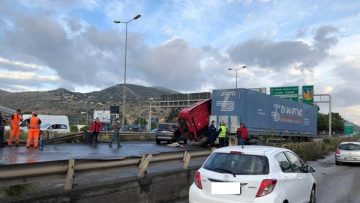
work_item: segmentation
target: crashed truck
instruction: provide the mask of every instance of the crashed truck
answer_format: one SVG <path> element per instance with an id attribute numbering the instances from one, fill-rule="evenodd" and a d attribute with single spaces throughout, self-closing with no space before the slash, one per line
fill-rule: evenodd
<path id="1" fill-rule="evenodd" d="M 215 120 L 218 130 L 220 121 L 224 121 L 231 135 L 235 135 L 240 122 L 244 123 L 248 129 L 248 142 L 255 143 L 261 143 L 265 137 L 276 137 L 290 139 L 298 141 L 303 141 L 316 136 L 317 130 L 317 109 L 311 105 L 293 101 L 243 88 L 237 89 L 230 89 L 212 90 L 211 99 L 200 101 L 189 107 L 183 109 L 179 112 L 178 117 L 179 128 L 183 135 L 186 139 L 204 144 L 207 140 L 207 132 L 210 121 Z"/>

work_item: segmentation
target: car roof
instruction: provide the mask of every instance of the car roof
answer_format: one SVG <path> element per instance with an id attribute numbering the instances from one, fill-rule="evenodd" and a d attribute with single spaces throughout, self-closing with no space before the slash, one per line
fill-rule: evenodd
<path id="1" fill-rule="evenodd" d="M 288 149 L 276 147 L 269 146 L 251 145 L 244 145 L 244 148 L 241 147 L 243 146 L 233 146 L 220 148 L 215 150 L 214 152 L 227 153 L 231 152 L 232 151 L 237 151 L 242 152 L 246 154 L 263 155 L 268 155 L 279 152 L 284 151 L 289 151 Z"/>
<path id="2" fill-rule="evenodd" d="M 345 142 L 341 142 L 340 145 L 345 144 L 356 144 L 360 145 L 360 142 L 359 141 L 347 142 L 349 141 Z"/>

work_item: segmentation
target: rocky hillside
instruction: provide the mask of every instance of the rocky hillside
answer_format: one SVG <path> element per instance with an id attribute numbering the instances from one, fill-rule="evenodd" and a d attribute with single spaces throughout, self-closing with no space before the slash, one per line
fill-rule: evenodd
<path id="1" fill-rule="evenodd" d="M 111 105 L 122 105 L 123 89 L 123 84 L 119 85 L 113 86 L 100 91 L 85 93 L 72 92 L 62 88 L 50 91 L 22 92 L 16 93 L 12 93 L 0 90 L 0 105 L 14 109 L 21 108 L 24 114 L 36 111 L 40 114 L 60 114 L 67 115 L 73 119 L 81 120 L 85 120 L 84 116 L 86 111 L 91 116 L 94 109 L 101 110 L 108 110 Z M 147 118 L 149 106 L 147 102 L 148 98 L 158 98 L 162 95 L 179 93 L 175 91 L 161 87 L 146 87 L 137 85 L 127 84 L 126 89 L 127 115 L 129 115 L 129 121 L 139 118 Z M 153 113 L 166 114 L 167 110 L 161 109 L 153 109 Z"/>

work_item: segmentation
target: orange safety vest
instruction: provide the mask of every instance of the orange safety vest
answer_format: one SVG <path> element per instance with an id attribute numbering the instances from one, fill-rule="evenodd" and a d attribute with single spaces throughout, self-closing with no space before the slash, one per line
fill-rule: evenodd
<path id="1" fill-rule="evenodd" d="M 15 113 L 13 116 L 13 118 L 12 118 L 10 123 L 11 125 L 11 126 L 15 127 L 19 126 L 19 125 L 21 121 L 21 116 L 19 114 Z"/>
<path id="2" fill-rule="evenodd" d="M 31 117 L 30 120 L 30 125 L 29 125 L 31 129 L 39 129 L 40 127 L 39 122 L 39 118 L 37 117 Z"/>

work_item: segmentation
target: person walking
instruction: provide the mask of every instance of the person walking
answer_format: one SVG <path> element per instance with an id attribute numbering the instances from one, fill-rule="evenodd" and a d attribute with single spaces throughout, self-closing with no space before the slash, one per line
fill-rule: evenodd
<path id="1" fill-rule="evenodd" d="M 97 144 L 97 140 L 101 129 L 102 125 L 98 117 L 95 119 L 96 120 L 92 122 L 91 126 L 90 131 L 92 131 L 92 144 L 95 145 Z"/>
<path id="2" fill-rule="evenodd" d="M 17 148 L 19 145 L 19 139 L 20 131 L 19 133 L 20 127 L 20 123 L 23 119 L 21 114 L 21 110 L 19 109 L 17 109 L 15 114 L 12 115 L 10 119 L 10 126 L 11 130 L 10 131 L 10 135 L 8 141 L 8 146 L 10 146 L 13 144 L 14 138 Z"/>
<path id="3" fill-rule="evenodd" d="M 225 144 L 227 132 L 227 129 L 223 120 L 220 124 L 219 133 L 218 138 L 219 136 L 219 147 L 223 147 L 227 144 Z"/>
<path id="4" fill-rule="evenodd" d="M 109 143 L 109 147 L 112 147 L 112 144 L 115 139 L 116 139 L 118 149 L 119 147 L 123 147 L 120 144 L 119 132 L 121 127 L 120 123 L 118 118 L 114 119 L 116 120 L 113 120 L 111 124 L 112 124 L 113 134 L 110 142 Z"/>
<path id="5" fill-rule="evenodd" d="M 243 149 L 243 146 L 247 138 L 248 129 L 247 128 L 244 123 L 240 123 L 240 127 L 237 129 L 238 145 L 241 145 Z"/>
<path id="6" fill-rule="evenodd" d="M 211 124 L 208 129 L 209 140 L 209 144 L 211 148 L 214 147 L 214 144 L 218 134 L 217 135 L 217 130 L 215 126 L 215 121 L 213 120 L 212 119 Z"/>
<path id="7" fill-rule="evenodd" d="M 32 115 L 33 116 L 25 121 L 27 121 L 28 129 L 29 127 L 27 142 L 26 147 L 29 148 L 32 146 L 35 148 L 38 148 L 38 144 L 40 132 L 40 128 L 41 120 L 36 116 L 39 115 L 35 112 L 33 112 Z"/>
<path id="8" fill-rule="evenodd" d="M 0 148 L 3 148 L 4 146 L 4 136 L 5 122 L 4 118 L 2 116 L 2 112 L 0 112 Z"/>

